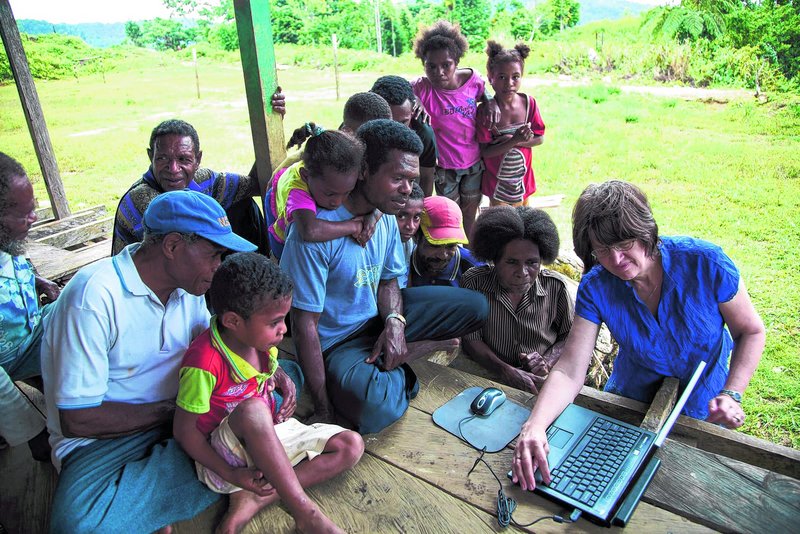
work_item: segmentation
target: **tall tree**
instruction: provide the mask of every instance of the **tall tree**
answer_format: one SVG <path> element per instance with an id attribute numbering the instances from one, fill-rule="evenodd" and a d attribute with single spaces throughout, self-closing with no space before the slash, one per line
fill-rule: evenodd
<path id="1" fill-rule="evenodd" d="M 452 21 L 460 24 L 463 33 L 468 41 L 470 49 L 478 51 L 482 50 L 489 35 L 489 29 L 492 12 L 491 5 L 488 0 L 452 0 Z"/>

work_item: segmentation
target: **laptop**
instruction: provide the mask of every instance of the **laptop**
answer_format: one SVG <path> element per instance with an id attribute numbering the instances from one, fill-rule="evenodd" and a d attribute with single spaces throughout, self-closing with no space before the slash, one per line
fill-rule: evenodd
<path id="1" fill-rule="evenodd" d="M 537 485 L 535 491 L 568 507 L 580 510 L 589 519 L 604 525 L 625 526 L 661 462 L 653 455 L 661 447 L 705 368 L 707 362 L 700 362 L 665 423 L 657 434 L 573 404 L 569 405 L 550 426 L 547 431 L 549 445 L 548 462 L 552 479 L 550 485 L 543 485 L 538 470 L 536 474 Z"/>

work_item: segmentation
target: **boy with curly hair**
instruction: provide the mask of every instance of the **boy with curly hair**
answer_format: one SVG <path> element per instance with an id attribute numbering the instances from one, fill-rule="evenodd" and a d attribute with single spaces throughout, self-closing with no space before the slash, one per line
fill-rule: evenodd
<path id="1" fill-rule="evenodd" d="M 301 532 L 341 532 L 309 498 L 303 488 L 329 479 L 355 465 L 363 453 L 363 441 L 358 434 L 330 424 L 304 425 L 291 417 L 295 407 L 294 387 L 278 365 L 276 346 L 287 332 L 284 320 L 291 306 L 293 284 L 287 275 L 266 257 L 253 253 L 239 253 L 228 257 L 214 275 L 209 292 L 211 304 L 217 315 L 211 319 L 211 327 L 192 342 L 183 359 L 174 423 L 174 437 L 196 462 L 198 477 L 213 491 L 230 494 L 229 508 L 218 528 L 218 532 L 237 532 L 260 510 L 279 499 L 287 506 Z M 283 403 L 279 405 L 272 392 L 281 389 Z"/>

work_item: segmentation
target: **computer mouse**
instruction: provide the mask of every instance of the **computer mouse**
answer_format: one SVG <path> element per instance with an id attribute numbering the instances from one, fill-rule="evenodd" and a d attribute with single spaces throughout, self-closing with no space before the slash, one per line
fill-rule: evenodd
<path id="1" fill-rule="evenodd" d="M 470 409 L 473 414 L 480 416 L 488 416 L 504 403 L 506 399 L 505 393 L 499 389 L 494 387 L 489 387 L 480 392 L 471 403 Z"/>

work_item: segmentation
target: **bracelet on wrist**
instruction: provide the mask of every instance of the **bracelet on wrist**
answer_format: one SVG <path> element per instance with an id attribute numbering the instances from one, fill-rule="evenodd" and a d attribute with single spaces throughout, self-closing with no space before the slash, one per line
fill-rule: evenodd
<path id="1" fill-rule="evenodd" d="M 391 319 L 395 319 L 399 321 L 405 326 L 407 323 L 406 318 L 402 315 L 398 313 L 394 312 L 392 312 L 387 315 L 384 322 L 386 323 L 387 322 Z"/>

